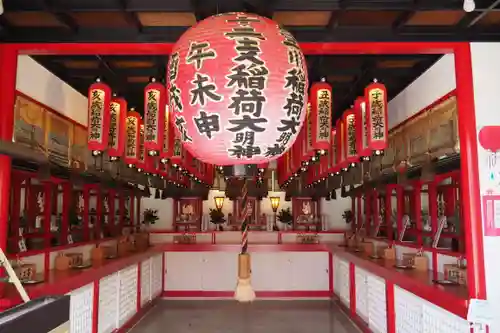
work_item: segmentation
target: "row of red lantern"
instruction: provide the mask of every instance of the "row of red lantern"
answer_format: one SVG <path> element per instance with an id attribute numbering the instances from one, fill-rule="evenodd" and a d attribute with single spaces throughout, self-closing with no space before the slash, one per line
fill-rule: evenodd
<path id="1" fill-rule="evenodd" d="M 292 146 L 278 161 L 278 183 L 282 186 L 287 180 L 296 176 L 302 171 L 305 171 L 310 163 L 314 163 L 322 156 L 326 155 L 330 147 L 331 137 L 332 107 L 332 87 L 324 80 L 312 84 L 310 91 L 304 126 L 303 125 L 296 140 Z"/>
<path id="2" fill-rule="evenodd" d="M 278 163 L 281 171 L 279 179 L 280 185 L 286 185 L 295 177 L 302 172 L 307 171 L 307 184 L 311 184 L 325 179 L 330 175 L 338 174 L 356 166 L 358 162 L 368 160 L 374 155 L 381 155 L 387 146 L 388 135 L 387 116 L 387 91 L 383 84 L 374 81 L 366 87 L 364 96 L 357 98 L 352 108 L 345 111 L 337 121 L 335 126 L 331 127 L 330 140 L 325 154 L 315 149 L 314 142 L 311 138 L 310 133 L 314 133 L 310 126 L 314 128 L 315 124 L 308 121 L 309 114 L 314 114 L 315 110 L 311 107 L 306 123 L 303 127 L 303 132 L 297 141 L 287 154 Z M 301 140 L 301 136 L 307 138 Z"/>
<path id="3" fill-rule="evenodd" d="M 189 153 L 183 149 L 180 138 L 176 137 L 173 126 L 169 121 L 169 114 L 165 96 L 165 89 L 163 85 L 154 81 L 145 87 L 145 119 L 143 120 L 140 114 L 133 110 L 127 111 L 127 104 L 124 99 L 111 97 L 111 90 L 108 85 L 98 81 L 89 88 L 88 148 L 96 156 L 106 151 L 112 160 L 123 158 L 124 163 L 131 167 L 135 167 L 139 171 L 160 176 L 183 185 L 189 181 L 188 176 L 196 181 L 208 184 L 213 184 L 213 166 L 194 159 Z M 168 172 L 167 162 L 177 170 L 179 174 L 172 174 Z"/>

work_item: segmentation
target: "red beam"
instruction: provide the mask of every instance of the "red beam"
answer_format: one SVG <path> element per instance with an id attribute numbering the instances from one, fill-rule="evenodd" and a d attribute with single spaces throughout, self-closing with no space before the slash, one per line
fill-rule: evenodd
<path id="1" fill-rule="evenodd" d="M 469 298 L 486 299 L 486 288 L 484 263 L 482 222 L 480 195 L 477 145 L 476 124 L 474 94 L 470 43 L 462 43 L 455 49 L 455 71 L 457 87 L 456 91 L 459 122 L 458 126 L 461 152 L 461 183 L 464 189 L 468 190 L 466 195 L 462 195 L 463 214 L 467 264 L 467 276 L 469 288 Z"/>
<path id="2" fill-rule="evenodd" d="M 29 43 L 17 44 L 3 44 L 8 48 L 21 54 L 36 55 L 93 55 L 97 54 L 102 55 L 155 55 L 170 54 L 174 45 L 173 43 Z M 465 43 L 449 42 L 373 42 L 353 43 L 310 42 L 299 44 L 305 55 L 352 54 L 442 54 L 451 53 Z"/>

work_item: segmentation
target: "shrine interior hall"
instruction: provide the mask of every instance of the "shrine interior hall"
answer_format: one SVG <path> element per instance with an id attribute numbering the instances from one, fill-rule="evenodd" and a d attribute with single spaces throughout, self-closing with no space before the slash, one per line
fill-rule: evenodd
<path id="1" fill-rule="evenodd" d="M 496 111 L 500 89 L 500 0 L 188 0 L 0 0 L 0 264 L 0 332 L 53 333 L 259 332 L 378 333 L 500 333 L 500 267 L 497 259 L 500 253 L 500 161 L 500 113 Z"/>

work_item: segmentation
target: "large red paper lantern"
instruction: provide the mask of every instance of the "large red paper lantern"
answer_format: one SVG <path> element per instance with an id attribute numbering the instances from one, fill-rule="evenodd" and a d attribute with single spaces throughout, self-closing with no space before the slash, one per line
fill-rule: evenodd
<path id="1" fill-rule="evenodd" d="M 172 120 L 185 148 L 201 161 L 218 165 L 257 164 L 276 159 L 292 145 L 300 131 L 305 115 L 307 96 L 307 69 L 305 59 L 294 37 L 272 20 L 252 14 L 240 13 L 228 13 L 207 18 L 184 33 L 173 48 L 168 67 L 168 80 L 169 104 L 173 115 Z"/>
<path id="2" fill-rule="evenodd" d="M 374 82 L 368 85 L 365 89 L 365 96 L 368 124 L 368 145 L 375 155 L 379 155 L 387 148 L 388 140 L 388 114 L 387 91 L 384 85 L 374 80 Z"/>
<path id="3" fill-rule="evenodd" d="M 152 82 L 145 87 L 144 94 L 144 120 L 145 130 L 144 145 L 148 155 L 155 156 L 159 154 L 162 149 L 164 141 L 163 133 L 165 129 L 165 115 L 166 95 L 165 87 L 160 83 L 152 79 Z"/>
<path id="4" fill-rule="evenodd" d="M 139 157 L 140 133 L 141 116 L 136 112 L 133 109 L 127 113 L 125 135 L 126 135 L 125 146 L 124 159 L 124 163 L 131 167 L 135 166 L 137 164 Z"/>
<path id="5" fill-rule="evenodd" d="M 109 136 L 108 134 L 109 130 L 110 114 L 111 90 L 109 86 L 101 82 L 99 78 L 89 87 L 88 98 L 88 149 L 92 151 L 94 155 L 98 155 L 107 149 Z"/>
<path id="6" fill-rule="evenodd" d="M 122 98 L 113 98 L 110 105 L 110 120 L 109 131 L 108 148 L 107 152 L 111 160 L 117 160 L 123 155 L 125 146 L 126 134 L 127 102 Z"/>
<path id="7" fill-rule="evenodd" d="M 313 83 L 311 87 L 311 97 L 310 95 L 311 107 L 312 145 L 314 150 L 323 154 L 329 149 L 332 117 L 332 87 L 323 79 L 322 81 Z"/>

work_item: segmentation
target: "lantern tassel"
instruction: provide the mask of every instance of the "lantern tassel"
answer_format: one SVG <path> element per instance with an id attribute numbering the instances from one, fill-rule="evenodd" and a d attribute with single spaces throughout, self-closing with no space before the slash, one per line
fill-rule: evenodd
<path id="1" fill-rule="evenodd" d="M 235 300 L 244 303 L 255 301 L 256 296 L 251 284 L 251 279 L 250 256 L 247 252 L 248 246 L 248 227 L 249 229 L 248 219 L 253 205 L 247 201 L 248 192 L 247 187 L 247 182 L 245 182 L 242 193 L 242 225 L 241 229 L 242 233 L 241 246 L 241 252 L 238 257 L 238 277 L 236 289 L 234 295 Z"/>

